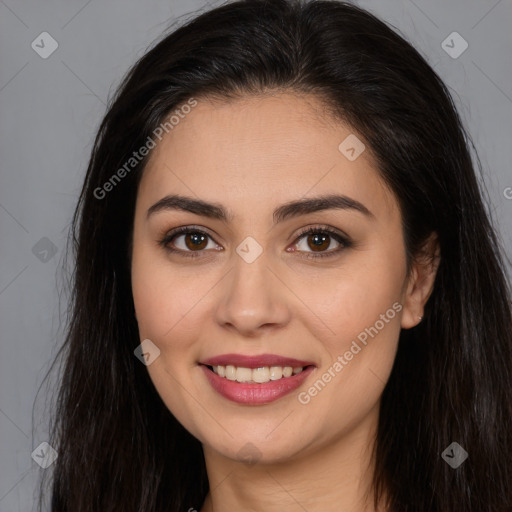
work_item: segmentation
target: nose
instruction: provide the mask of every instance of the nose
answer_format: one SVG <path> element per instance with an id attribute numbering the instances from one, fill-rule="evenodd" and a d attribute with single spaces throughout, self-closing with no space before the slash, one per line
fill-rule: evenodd
<path id="1" fill-rule="evenodd" d="M 290 311 L 288 305 L 286 293 L 286 287 L 278 277 L 277 272 L 270 267 L 264 251 L 261 256 L 250 264 L 236 254 L 234 258 L 234 266 L 224 281 L 224 285 L 220 290 L 221 296 L 215 311 L 216 321 L 221 327 L 234 331 L 245 337 L 257 337 L 269 330 L 283 328 L 290 320 Z"/>

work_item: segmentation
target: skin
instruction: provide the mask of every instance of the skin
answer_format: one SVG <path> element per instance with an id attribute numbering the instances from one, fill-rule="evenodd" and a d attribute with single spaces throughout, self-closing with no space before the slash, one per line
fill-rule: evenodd
<path id="1" fill-rule="evenodd" d="M 202 442 L 211 490 L 200 512 L 229 510 L 304 511 L 372 511 L 370 481 L 373 464 L 371 453 L 378 419 L 380 398 L 393 365 L 400 329 L 416 326 L 432 288 L 438 259 L 418 258 L 407 276 L 401 217 L 396 199 L 380 178 L 369 147 L 354 161 L 349 161 L 337 147 L 354 129 L 329 117 L 319 99 L 289 92 L 223 102 L 198 99 L 198 105 L 167 134 L 153 151 L 140 183 L 135 211 L 132 268 L 133 294 L 141 341 L 148 338 L 160 349 L 160 355 L 146 369 L 165 404 L 186 429 Z M 318 366 L 298 390 L 265 405 L 242 405 L 225 399 L 210 386 L 198 362 L 225 353 L 257 354 L 272 353 L 313 362 Z M 330 209 L 290 218 L 273 226 L 272 211 L 277 207 L 292 200 L 334 193 L 343 194 L 364 204 L 374 217 L 349 209 Z M 397 302 L 403 307 L 322 390 L 305 405 L 298 402 L 298 394 L 308 390 L 365 329 L 371 326 Z M 229 223 L 180 210 L 159 211 L 148 217 L 147 210 L 167 194 L 180 194 L 223 205 L 235 216 Z M 193 225 L 210 234 L 196 259 L 167 252 L 157 241 L 174 228 Z M 316 226 L 333 228 L 347 234 L 354 244 L 331 257 L 305 260 L 304 255 L 318 254 L 308 234 L 297 240 L 299 229 Z M 248 235 L 256 240 L 264 252 L 249 264 L 235 250 Z M 171 242 L 176 249 L 195 251 L 189 235 L 181 234 Z M 245 463 L 242 448 L 251 442 L 257 463 Z M 342 246 L 331 236 L 322 250 L 327 253 Z M 432 257 L 437 246 L 433 238 L 425 250 Z"/>

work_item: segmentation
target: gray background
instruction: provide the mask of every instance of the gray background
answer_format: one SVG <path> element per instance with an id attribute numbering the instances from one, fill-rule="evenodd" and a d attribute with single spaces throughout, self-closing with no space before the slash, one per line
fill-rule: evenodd
<path id="1" fill-rule="evenodd" d="M 173 0 L 128 1 L 114 0 L 46 0 L 0 0 L 0 174 L 0 229 L 1 251 L 0 276 L 1 351 L 0 366 L 0 511 L 33 511 L 37 482 L 44 470 L 31 457 L 32 451 L 47 439 L 45 407 L 47 391 L 42 387 L 33 410 L 37 391 L 63 337 L 63 314 L 68 306 L 63 267 L 66 236 L 85 170 L 94 134 L 105 111 L 105 105 L 124 73 L 173 20 L 179 17 L 185 22 L 197 10 L 220 4 L 216 2 Z M 512 181 L 510 166 L 512 159 L 512 35 L 512 0 L 506 0 L 395 0 L 377 1 L 366 0 L 359 3 L 399 29 L 420 51 L 450 87 L 464 122 L 474 140 L 483 165 L 491 212 L 499 227 L 507 254 L 511 255 Z M 468 42 L 468 49 L 454 60 L 443 48 L 441 43 L 455 30 Z M 45 60 L 30 45 L 45 30 L 58 42 L 58 49 Z M 447 39 L 452 51 L 461 50 L 460 41 Z"/>

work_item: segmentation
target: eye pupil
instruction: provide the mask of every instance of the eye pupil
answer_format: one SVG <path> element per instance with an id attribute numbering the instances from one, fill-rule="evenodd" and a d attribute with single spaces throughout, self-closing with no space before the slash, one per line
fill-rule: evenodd
<path id="1" fill-rule="evenodd" d="M 201 249 L 205 248 L 202 245 L 205 241 L 207 237 L 203 234 L 197 233 L 189 233 L 185 235 L 185 242 L 188 248 L 193 250 L 194 249 Z"/>
<path id="2" fill-rule="evenodd" d="M 314 234 L 309 236 L 309 241 L 313 241 L 313 245 L 312 249 L 316 250 L 315 251 L 327 248 L 329 245 L 329 240 L 330 236 L 325 234 L 316 233 Z M 326 243 L 327 240 L 327 245 Z"/>

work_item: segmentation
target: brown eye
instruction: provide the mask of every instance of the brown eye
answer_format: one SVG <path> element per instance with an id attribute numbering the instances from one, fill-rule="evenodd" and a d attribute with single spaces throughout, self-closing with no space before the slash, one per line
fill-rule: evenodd
<path id="1" fill-rule="evenodd" d="M 342 248 L 348 245 L 348 242 L 340 235 L 334 232 L 324 231 L 326 230 L 313 229 L 301 234 L 298 239 L 299 241 L 296 245 L 300 251 L 311 252 L 336 252 L 337 248 Z M 326 251 L 331 248 L 333 250 Z"/>
<path id="2" fill-rule="evenodd" d="M 184 256 L 200 256 L 202 252 L 206 252 L 205 249 L 211 249 L 222 250 L 219 247 L 207 233 L 201 230 L 190 227 L 181 227 L 167 234 L 159 243 L 163 247 L 168 251 L 172 253 L 179 253 Z M 209 242 L 211 242 L 211 246 L 207 246 Z"/>
<path id="3" fill-rule="evenodd" d="M 352 243 L 349 238 L 337 232 L 327 228 L 310 228 L 300 234 L 296 240 L 295 246 L 299 252 L 305 253 L 303 256 L 307 258 L 315 258 L 333 256 L 337 255 L 343 250 L 352 246 Z M 203 252 L 208 253 L 205 249 L 213 249 L 217 251 L 223 251 L 222 247 L 217 245 L 209 234 L 201 230 L 190 227 L 181 227 L 167 234 L 159 243 L 164 248 L 171 253 L 178 253 L 183 256 L 188 256 L 192 257 L 201 256 Z M 207 246 L 210 241 L 213 246 Z"/>
<path id="4" fill-rule="evenodd" d="M 199 250 L 203 249 L 207 246 L 208 238 L 206 235 L 198 232 L 193 232 L 187 234 L 181 235 L 185 237 L 184 238 L 186 247 L 191 250 Z"/>
<path id="5" fill-rule="evenodd" d="M 309 247 L 314 251 L 322 251 L 329 248 L 330 242 L 330 236 L 326 234 L 318 233 L 310 234 L 307 238 L 308 247 Z"/>
<path id="6" fill-rule="evenodd" d="M 345 235 L 326 227 L 314 227 L 302 231 L 297 238 L 295 244 L 296 251 L 303 253 L 302 257 L 309 259 L 316 259 L 324 257 L 329 257 L 338 255 L 344 250 L 353 246 L 352 241 Z"/>

